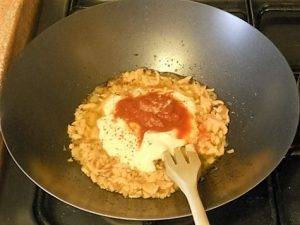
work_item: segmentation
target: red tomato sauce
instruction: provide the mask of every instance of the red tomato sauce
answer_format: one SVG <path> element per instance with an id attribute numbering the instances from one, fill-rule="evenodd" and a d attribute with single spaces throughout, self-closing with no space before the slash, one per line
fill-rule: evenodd
<path id="1" fill-rule="evenodd" d="M 133 122 L 139 125 L 141 129 L 141 140 L 143 137 L 145 132 L 149 130 L 154 131 L 162 132 L 169 131 L 173 129 L 177 129 L 177 137 L 181 139 L 185 137 L 189 133 L 191 129 L 191 116 L 189 112 L 185 106 L 179 101 L 172 97 L 172 95 L 168 93 L 166 94 L 162 94 L 155 92 L 151 92 L 147 94 L 135 97 L 130 96 L 120 100 L 116 105 L 115 116 L 116 117 L 124 119 L 128 123 Z"/>

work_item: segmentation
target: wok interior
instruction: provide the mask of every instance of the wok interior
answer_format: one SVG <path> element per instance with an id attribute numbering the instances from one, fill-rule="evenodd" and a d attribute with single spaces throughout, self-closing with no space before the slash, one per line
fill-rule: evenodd
<path id="1" fill-rule="evenodd" d="M 197 80 L 215 89 L 219 97 L 226 102 L 230 110 L 231 120 L 228 139 L 230 148 L 236 149 L 234 154 L 226 154 L 216 164 L 216 169 L 209 173 L 199 187 L 204 204 L 207 209 L 213 208 L 235 198 L 250 189 L 268 175 L 284 155 L 293 138 L 298 120 L 298 95 L 291 71 L 283 58 L 270 42 L 247 24 L 230 15 L 208 6 L 191 2 L 166 0 L 168 1 L 128 1 L 101 5 L 81 12 L 62 20 L 35 39 L 12 67 L 4 82 L 1 104 L 1 119 L 3 135 L 10 152 L 23 171 L 45 190 L 66 202 L 85 210 L 114 217 L 136 219 L 156 219 L 180 217 L 190 214 L 184 195 L 179 191 L 164 200 L 152 199 L 127 199 L 118 194 L 102 190 L 80 171 L 80 167 L 75 163 L 67 163 L 71 153 L 63 150 L 63 146 L 68 146 L 67 125 L 74 120 L 73 115 L 76 108 L 96 86 L 107 81 L 120 72 L 146 66 L 161 71 L 174 72 L 181 75 L 191 75 Z"/>

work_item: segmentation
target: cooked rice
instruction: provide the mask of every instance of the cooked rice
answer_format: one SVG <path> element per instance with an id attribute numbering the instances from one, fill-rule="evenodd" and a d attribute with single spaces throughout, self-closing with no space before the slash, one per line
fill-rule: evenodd
<path id="1" fill-rule="evenodd" d="M 202 162 L 202 170 L 210 166 L 216 159 L 224 154 L 226 143 L 227 126 L 229 122 L 228 110 L 222 101 L 217 99 L 214 89 L 210 89 L 193 80 L 190 76 L 182 78 L 170 74 L 166 76 L 160 74 L 156 71 L 147 69 L 136 69 L 138 70 L 124 73 L 117 78 L 108 82 L 107 86 L 98 86 L 90 95 L 87 100 L 76 109 L 74 122 L 68 126 L 68 132 L 71 142 L 69 146 L 73 158 L 81 164 L 81 170 L 102 188 L 114 192 L 121 193 L 123 196 L 133 198 L 141 197 L 146 198 L 164 198 L 171 195 L 177 188 L 173 182 L 166 174 L 163 163 L 160 159 L 156 163 L 156 171 L 148 173 L 132 169 L 127 165 L 120 162 L 118 158 L 109 156 L 102 148 L 98 136 L 98 128 L 96 122 L 102 113 L 102 102 L 111 95 L 129 96 L 130 90 L 141 87 L 141 91 L 146 93 L 152 89 L 169 91 L 170 90 L 177 91 L 193 99 L 197 108 L 196 119 L 199 130 L 205 129 L 210 133 L 209 137 L 203 137 L 199 136 L 197 140 L 189 140 L 189 142 L 194 144 Z"/>

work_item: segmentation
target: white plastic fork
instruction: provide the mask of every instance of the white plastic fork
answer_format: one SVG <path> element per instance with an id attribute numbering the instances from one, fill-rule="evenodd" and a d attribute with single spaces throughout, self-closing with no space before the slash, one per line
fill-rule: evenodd
<path id="1" fill-rule="evenodd" d="M 209 222 L 198 192 L 197 185 L 200 172 L 201 162 L 198 156 L 193 147 L 189 146 L 185 150 L 177 149 L 174 150 L 174 160 L 173 157 L 168 150 L 164 152 L 164 161 L 166 169 L 167 174 L 179 187 L 185 195 L 188 201 L 194 219 L 195 225 L 209 225 Z M 183 150 L 185 153 L 184 155 Z"/>

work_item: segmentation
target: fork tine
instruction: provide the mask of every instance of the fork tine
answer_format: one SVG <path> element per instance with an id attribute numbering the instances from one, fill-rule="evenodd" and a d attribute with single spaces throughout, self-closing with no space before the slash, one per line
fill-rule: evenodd
<path id="1" fill-rule="evenodd" d="M 198 154 L 195 149 L 194 145 L 190 144 L 189 144 L 185 146 L 186 154 L 188 159 L 190 163 L 195 163 L 193 164 L 200 163 L 201 166 L 201 161 L 198 155 Z"/>
<path id="2" fill-rule="evenodd" d="M 190 164 L 197 164 L 201 165 L 201 162 L 199 157 L 197 153 L 192 151 L 187 151 L 186 154 L 187 152 L 187 156 L 189 160 Z"/>
<path id="3" fill-rule="evenodd" d="M 169 151 L 165 151 L 163 154 L 163 157 L 166 165 L 167 164 L 171 166 L 176 164 L 175 163 L 172 156 Z"/>
<path id="4" fill-rule="evenodd" d="M 183 163 L 188 161 L 186 160 L 184 155 L 180 148 L 176 148 L 174 151 L 175 163 L 177 164 L 181 162 Z"/>
<path id="5" fill-rule="evenodd" d="M 195 152 L 195 148 L 193 144 L 187 144 L 185 147 L 186 152 L 187 151 L 190 151 Z"/>

